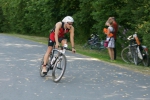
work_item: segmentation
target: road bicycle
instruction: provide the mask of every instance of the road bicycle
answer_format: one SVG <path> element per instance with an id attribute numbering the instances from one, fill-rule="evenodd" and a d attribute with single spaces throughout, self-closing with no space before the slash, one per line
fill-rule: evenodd
<path id="1" fill-rule="evenodd" d="M 129 45 L 122 50 L 121 53 L 121 58 L 122 58 L 124 62 L 129 63 L 135 63 L 133 64 L 137 65 L 141 63 L 143 63 L 144 66 L 149 66 L 149 59 L 148 48 L 146 46 L 142 45 L 141 44 L 137 36 L 137 35 L 136 31 L 135 34 L 128 37 L 127 40 L 129 41 Z"/>
<path id="2" fill-rule="evenodd" d="M 87 49 L 87 48 L 100 50 L 105 48 L 104 45 L 104 40 L 101 40 L 100 42 L 99 35 L 95 34 L 91 34 L 91 38 L 89 38 L 87 42 L 83 45 L 83 49 Z"/>
<path id="3" fill-rule="evenodd" d="M 59 82 L 63 76 L 65 72 L 67 63 L 67 58 L 66 60 L 65 52 L 66 50 L 70 50 L 71 49 L 67 48 L 67 44 L 63 45 L 65 46 L 60 46 L 59 49 L 53 49 L 49 56 L 48 61 L 46 65 L 47 69 L 47 73 L 51 70 L 52 70 L 52 78 L 54 82 Z M 42 71 L 42 66 L 44 62 L 43 60 L 45 59 L 43 57 L 40 65 L 40 75 L 41 77 L 45 77 L 47 75 L 45 74 L 43 74 Z"/>

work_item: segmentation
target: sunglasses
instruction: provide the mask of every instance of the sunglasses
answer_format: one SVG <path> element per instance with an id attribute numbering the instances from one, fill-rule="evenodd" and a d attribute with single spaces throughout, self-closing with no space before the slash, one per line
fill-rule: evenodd
<path id="1" fill-rule="evenodd" d="M 70 25 L 73 25 L 73 23 L 66 22 Z"/>

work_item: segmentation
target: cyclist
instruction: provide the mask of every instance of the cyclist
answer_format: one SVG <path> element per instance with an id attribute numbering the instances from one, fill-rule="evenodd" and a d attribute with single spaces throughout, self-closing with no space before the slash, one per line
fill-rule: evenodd
<path id="1" fill-rule="evenodd" d="M 74 29 L 73 24 L 74 20 L 71 16 L 67 16 L 61 21 L 63 22 L 58 22 L 55 24 L 55 28 L 50 32 L 48 43 L 48 47 L 46 52 L 44 56 L 44 63 L 42 69 L 43 74 L 47 74 L 47 70 L 46 65 L 48 60 L 47 60 L 49 56 L 49 55 L 51 52 L 53 48 L 53 47 L 55 43 L 55 48 L 58 48 L 60 42 L 62 45 L 63 45 L 67 43 L 67 41 L 64 37 L 64 36 L 66 33 L 70 33 L 70 40 L 72 47 L 72 52 L 74 52 L 75 54 L 76 49 L 75 51 L 74 44 Z"/>

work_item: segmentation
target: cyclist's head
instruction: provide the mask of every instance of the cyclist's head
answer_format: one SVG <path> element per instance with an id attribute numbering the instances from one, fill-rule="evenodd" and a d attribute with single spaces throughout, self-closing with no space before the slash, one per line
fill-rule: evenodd
<path id="1" fill-rule="evenodd" d="M 67 16 L 61 21 L 64 22 L 69 22 L 73 23 L 74 21 L 74 20 L 71 16 Z"/>

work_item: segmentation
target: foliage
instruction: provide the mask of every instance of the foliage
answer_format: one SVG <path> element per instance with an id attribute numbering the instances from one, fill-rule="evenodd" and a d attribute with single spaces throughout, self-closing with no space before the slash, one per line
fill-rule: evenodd
<path id="1" fill-rule="evenodd" d="M 118 37 L 117 44 L 119 49 L 125 41 L 125 40 L 121 39 L 126 37 L 124 36 L 130 35 L 137 31 L 139 36 L 143 39 L 143 43 L 149 47 L 148 38 L 150 37 L 149 32 L 149 28 L 150 24 L 148 22 L 150 19 L 149 14 L 150 16 L 150 7 L 149 9 L 150 1 L 148 0 L 91 0 L 38 0 L 0 0 L 0 31 L 3 32 L 13 32 L 22 34 L 33 35 L 48 36 L 49 34 L 49 30 L 54 27 L 56 22 L 61 21 L 64 17 L 68 15 L 73 16 L 73 17 L 75 21 L 74 25 L 75 29 L 75 42 L 81 44 L 82 44 L 89 38 L 90 34 L 95 33 L 99 34 L 101 39 L 105 39 L 105 36 L 102 31 L 105 26 L 105 23 L 108 18 L 108 17 L 112 16 L 116 17 L 117 22 L 121 28 L 120 27 L 118 33 Z M 124 29 L 128 29 L 129 30 L 126 34 L 122 34 Z"/>

